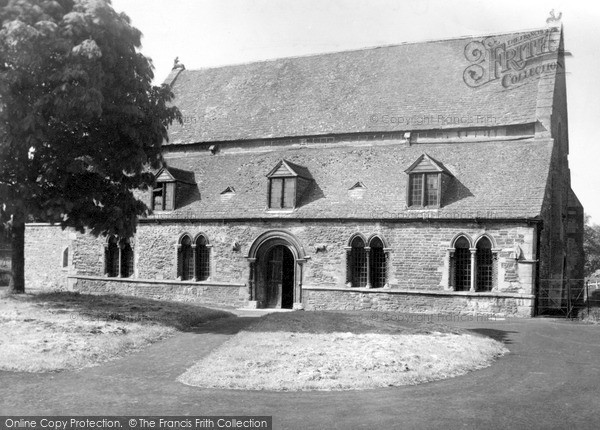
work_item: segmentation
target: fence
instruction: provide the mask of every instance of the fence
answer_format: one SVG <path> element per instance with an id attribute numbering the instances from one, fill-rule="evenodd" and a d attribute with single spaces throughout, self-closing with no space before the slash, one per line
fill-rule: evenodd
<path id="1" fill-rule="evenodd" d="M 589 298 L 586 280 L 582 279 L 540 279 L 537 293 L 536 304 L 536 316 L 547 316 L 571 318 L 577 317 L 579 310 L 589 303 Z"/>

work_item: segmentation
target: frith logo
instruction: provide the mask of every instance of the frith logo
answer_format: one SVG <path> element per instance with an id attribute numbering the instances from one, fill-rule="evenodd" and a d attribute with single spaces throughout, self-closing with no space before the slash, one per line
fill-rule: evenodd
<path id="1" fill-rule="evenodd" d="M 499 81 L 504 88 L 513 88 L 523 83 L 530 77 L 537 76 L 556 69 L 557 65 L 554 54 L 558 50 L 559 40 L 559 28 L 553 27 L 544 30 L 540 30 L 503 40 L 493 35 L 480 41 L 472 41 L 465 46 L 464 55 L 471 64 L 464 70 L 463 79 L 468 86 L 475 88 L 494 82 Z"/>

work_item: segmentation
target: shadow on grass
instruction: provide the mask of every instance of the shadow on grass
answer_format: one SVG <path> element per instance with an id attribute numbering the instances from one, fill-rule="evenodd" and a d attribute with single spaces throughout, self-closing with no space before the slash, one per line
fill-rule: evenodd
<path id="1" fill-rule="evenodd" d="M 510 334 L 519 332 L 484 328 L 476 328 L 474 329 L 467 329 L 468 332 L 471 332 L 488 337 L 489 337 L 505 344 L 505 345 L 509 345 L 513 343 L 510 339 Z"/>
<path id="2" fill-rule="evenodd" d="M 207 308 L 199 305 L 161 300 L 156 300 L 131 296 L 123 296 L 114 294 L 104 295 L 83 294 L 75 292 L 46 292 L 42 293 L 6 296 L 5 299 L 26 303 L 45 309 L 56 314 L 69 314 L 72 321 L 80 320 L 108 322 L 113 321 L 133 322 L 142 324 L 161 325 L 175 328 L 181 331 L 195 331 L 197 327 L 207 322 L 217 319 L 234 317 L 234 313 Z"/>
<path id="3" fill-rule="evenodd" d="M 358 334 L 369 333 L 392 334 L 427 334 L 435 332 L 442 333 L 465 333 L 465 330 L 437 322 L 431 315 L 356 311 L 308 311 L 302 312 L 273 313 L 264 316 L 254 324 L 244 330 L 251 332 L 277 332 L 281 331 L 303 333 L 343 333 L 348 332 Z"/>

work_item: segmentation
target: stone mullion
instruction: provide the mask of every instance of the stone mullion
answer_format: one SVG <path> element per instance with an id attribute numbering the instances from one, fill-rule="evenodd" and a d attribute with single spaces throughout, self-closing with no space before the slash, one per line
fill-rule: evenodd
<path id="1" fill-rule="evenodd" d="M 209 281 L 212 279 L 213 272 L 212 263 L 212 249 L 213 245 L 211 244 L 206 244 L 205 246 L 207 254 L 208 264 L 208 276 L 206 280 Z"/>
<path id="2" fill-rule="evenodd" d="M 371 248 L 369 247 L 365 247 L 364 249 L 366 253 L 367 273 L 367 279 L 366 288 L 372 288 L 371 279 L 371 260 L 370 256 Z"/>
<path id="3" fill-rule="evenodd" d="M 296 300 L 293 303 L 293 309 L 303 309 L 302 298 L 303 275 L 303 267 L 306 260 L 304 259 L 297 259 L 298 271 L 298 275 L 297 296 L 293 298 Z"/>
<path id="4" fill-rule="evenodd" d="M 448 278 L 446 283 L 445 288 L 455 290 L 455 248 L 447 248 L 447 271 L 446 273 Z"/>
<path id="5" fill-rule="evenodd" d="M 390 248 L 383 248 L 384 253 L 385 257 L 385 281 L 384 288 L 389 288 L 390 284 L 389 280 L 391 275 L 391 253 L 392 249 Z"/>
<path id="6" fill-rule="evenodd" d="M 176 247 L 176 277 L 177 279 L 182 280 L 183 276 L 183 262 L 182 247 L 181 243 L 178 243 Z"/>
<path id="7" fill-rule="evenodd" d="M 350 246 L 345 246 L 344 248 L 346 252 L 346 259 L 345 263 L 346 271 L 346 287 L 352 287 L 352 254 L 352 247 Z"/>
<path id="8" fill-rule="evenodd" d="M 256 258 L 248 258 L 249 268 L 249 276 L 248 280 L 249 290 L 248 292 L 249 296 L 249 301 L 253 301 L 256 300 L 256 287 L 255 282 Z"/>
<path id="9" fill-rule="evenodd" d="M 476 275 L 477 271 L 476 266 L 476 253 L 477 249 L 475 248 L 469 248 L 469 249 L 471 253 L 471 272 L 470 287 L 470 291 L 475 293 L 476 289 Z"/>
<path id="10" fill-rule="evenodd" d="M 195 282 L 196 280 L 197 282 L 197 271 L 196 273 L 197 267 L 197 248 L 196 243 L 191 244 L 192 254 L 191 264 L 192 268 L 192 276 L 191 280 Z"/>
<path id="11" fill-rule="evenodd" d="M 118 263 L 118 273 L 117 277 L 121 278 L 122 276 L 122 256 L 123 244 L 120 240 L 119 242 L 118 247 L 118 257 L 117 255 Z"/>

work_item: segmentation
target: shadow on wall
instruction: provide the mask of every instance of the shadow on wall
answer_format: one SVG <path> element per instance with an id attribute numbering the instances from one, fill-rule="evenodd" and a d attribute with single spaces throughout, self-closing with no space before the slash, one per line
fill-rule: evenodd
<path id="1" fill-rule="evenodd" d="M 311 203 L 325 197 L 323 190 L 321 189 L 319 185 L 316 181 L 312 181 L 308 190 L 300 199 L 300 207 Z"/>
<path id="2" fill-rule="evenodd" d="M 448 189 L 443 198 L 443 202 L 442 202 L 444 206 L 457 202 L 468 197 L 472 197 L 474 196 L 470 190 L 456 178 L 452 178 L 448 186 Z"/>

